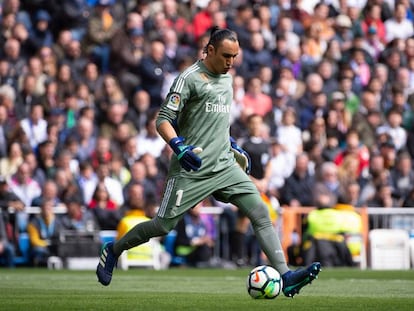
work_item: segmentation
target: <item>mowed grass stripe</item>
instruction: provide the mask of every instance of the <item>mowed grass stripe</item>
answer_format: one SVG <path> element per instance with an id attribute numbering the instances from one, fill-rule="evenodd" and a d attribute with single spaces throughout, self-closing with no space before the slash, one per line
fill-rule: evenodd
<path id="1" fill-rule="evenodd" d="M 246 293 L 245 282 L 249 269 L 231 270 L 207 269 L 172 269 L 165 271 L 134 269 L 127 271 L 116 270 L 113 282 L 109 287 L 104 287 L 99 284 L 93 271 L 51 271 L 44 269 L 25 269 L 19 268 L 14 270 L 0 269 L 0 286 L 1 310 L 117 310 L 148 310 L 152 311 L 165 310 L 171 311 L 178 310 L 222 310 L 226 311 L 237 310 L 295 310 L 334 310 L 414 310 L 414 271 L 361 271 L 357 269 L 324 269 L 316 281 L 302 290 L 301 294 L 292 299 L 280 297 L 275 300 L 253 300 Z"/>

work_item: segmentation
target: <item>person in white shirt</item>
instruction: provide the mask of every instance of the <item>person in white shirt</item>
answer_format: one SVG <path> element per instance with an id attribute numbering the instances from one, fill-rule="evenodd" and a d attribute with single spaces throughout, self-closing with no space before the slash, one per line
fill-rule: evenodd
<path id="1" fill-rule="evenodd" d="M 31 106 L 30 111 L 29 117 L 25 118 L 21 120 L 20 125 L 29 140 L 30 146 L 35 150 L 40 143 L 44 142 L 47 138 L 47 122 L 44 118 L 44 113 L 43 108 L 41 104 L 35 104 Z"/>
<path id="2" fill-rule="evenodd" d="M 405 6 L 402 2 L 395 5 L 394 17 L 385 21 L 384 24 L 386 31 L 386 42 L 388 43 L 394 39 L 398 38 L 401 39 L 406 39 L 414 35 L 414 29 L 413 24 L 407 17 L 407 11 Z"/>

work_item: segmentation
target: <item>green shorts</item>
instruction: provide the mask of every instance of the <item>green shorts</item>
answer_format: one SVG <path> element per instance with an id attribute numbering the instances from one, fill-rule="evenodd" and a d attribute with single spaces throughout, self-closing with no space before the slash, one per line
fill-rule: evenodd
<path id="1" fill-rule="evenodd" d="M 184 177 L 178 176 L 172 176 L 167 179 L 163 198 L 158 213 L 158 217 L 169 219 L 179 217 L 188 210 L 193 207 L 206 198 L 211 195 L 216 199 L 223 202 L 231 202 L 231 197 L 236 194 L 257 194 L 260 200 L 260 195 L 256 187 L 246 173 L 236 164 L 234 164 L 226 169 L 215 174 L 201 179 L 188 177 L 188 175 Z"/>

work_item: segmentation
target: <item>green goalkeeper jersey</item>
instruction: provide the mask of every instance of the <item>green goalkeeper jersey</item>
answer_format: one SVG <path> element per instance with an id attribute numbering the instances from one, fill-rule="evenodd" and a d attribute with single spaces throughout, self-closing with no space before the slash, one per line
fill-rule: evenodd
<path id="1" fill-rule="evenodd" d="M 185 138 L 185 144 L 203 148 L 203 152 L 199 155 L 202 160 L 202 166 L 198 172 L 186 172 L 180 165 L 176 157 L 172 157 L 170 168 L 170 175 L 182 174 L 193 177 L 205 177 L 236 163 L 233 154 L 230 150 L 229 134 L 230 122 L 230 112 L 233 94 L 231 74 L 214 74 L 207 70 L 203 62 L 199 60 L 179 74 L 173 83 L 167 96 L 160 109 L 157 121 L 157 125 L 165 121 L 169 122 L 174 125 L 178 135 Z"/>

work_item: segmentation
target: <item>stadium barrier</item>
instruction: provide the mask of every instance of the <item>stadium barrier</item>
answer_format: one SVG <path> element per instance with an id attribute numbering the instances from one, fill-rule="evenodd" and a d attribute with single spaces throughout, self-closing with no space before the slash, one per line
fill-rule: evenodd
<path id="1" fill-rule="evenodd" d="M 371 262 L 370 253 L 369 234 L 371 229 L 402 229 L 408 232 L 410 239 L 410 253 L 411 267 L 414 267 L 414 208 L 403 208 L 395 207 L 391 208 L 375 207 L 355 208 L 361 216 L 363 228 L 362 235 L 364 245 L 364 249 L 368 257 L 366 263 Z M 302 231 L 303 219 L 316 207 L 282 207 L 279 212 L 279 218 L 278 222 L 281 242 L 283 249 L 286 255 L 288 246 L 292 244 L 292 239 L 294 235 L 302 236 Z M 214 250 L 214 256 L 223 257 L 223 250 L 229 249 L 227 232 L 222 232 L 223 230 L 220 218 L 223 212 L 223 207 L 211 206 L 203 207 L 203 213 L 213 215 L 215 219 L 217 238 L 216 244 Z M 29 263 L 29 241 L 27 233 L 23 232 L 19 234 L 18 246 L 20 247 L 21 255 L 16 258 L 16 265 L 24 265 Z M 109 233 L 105 231 L 101 231 L 99 234 L 103 243 L 114 238 L 114 232 Z M 41 211 L 39 207 L 31 206 L 27 206 L 24 211 L 29 215 L 37 214 Z M 56 206 L 53 211 L 57 214 L 62 214 L 66 213 L 66 206 Z M 360 266 L 363 270 L 367 265 L 362 262 Z M 14 213 L 13 209 L 9 207 L 9 213 Z"/>
<path id="2" fill-rule="evenodd" d="M 407 231 L 410 237 L 411 266 L 414 267 L 414 208 L 404 208 L 394 207 L 390 208 L 378 207 L 364 207 L 355 209 L 361 215 L 362 225 L 362 235 L 366 257 L 360 265 L 362 269 L 366 268 L 372 260 L 369 239 L 369 234 L 371 230 L 380 228 L 385 229 L 402 229 Z M 281 237 L 282 247 L 287 255 L 287 249 L 292 243 L 292 238 L 296 233 L 300 236 L 302 236 L 302 231 L 303 219 L 316 207 L 283 207 L 281 214 Z"/>

